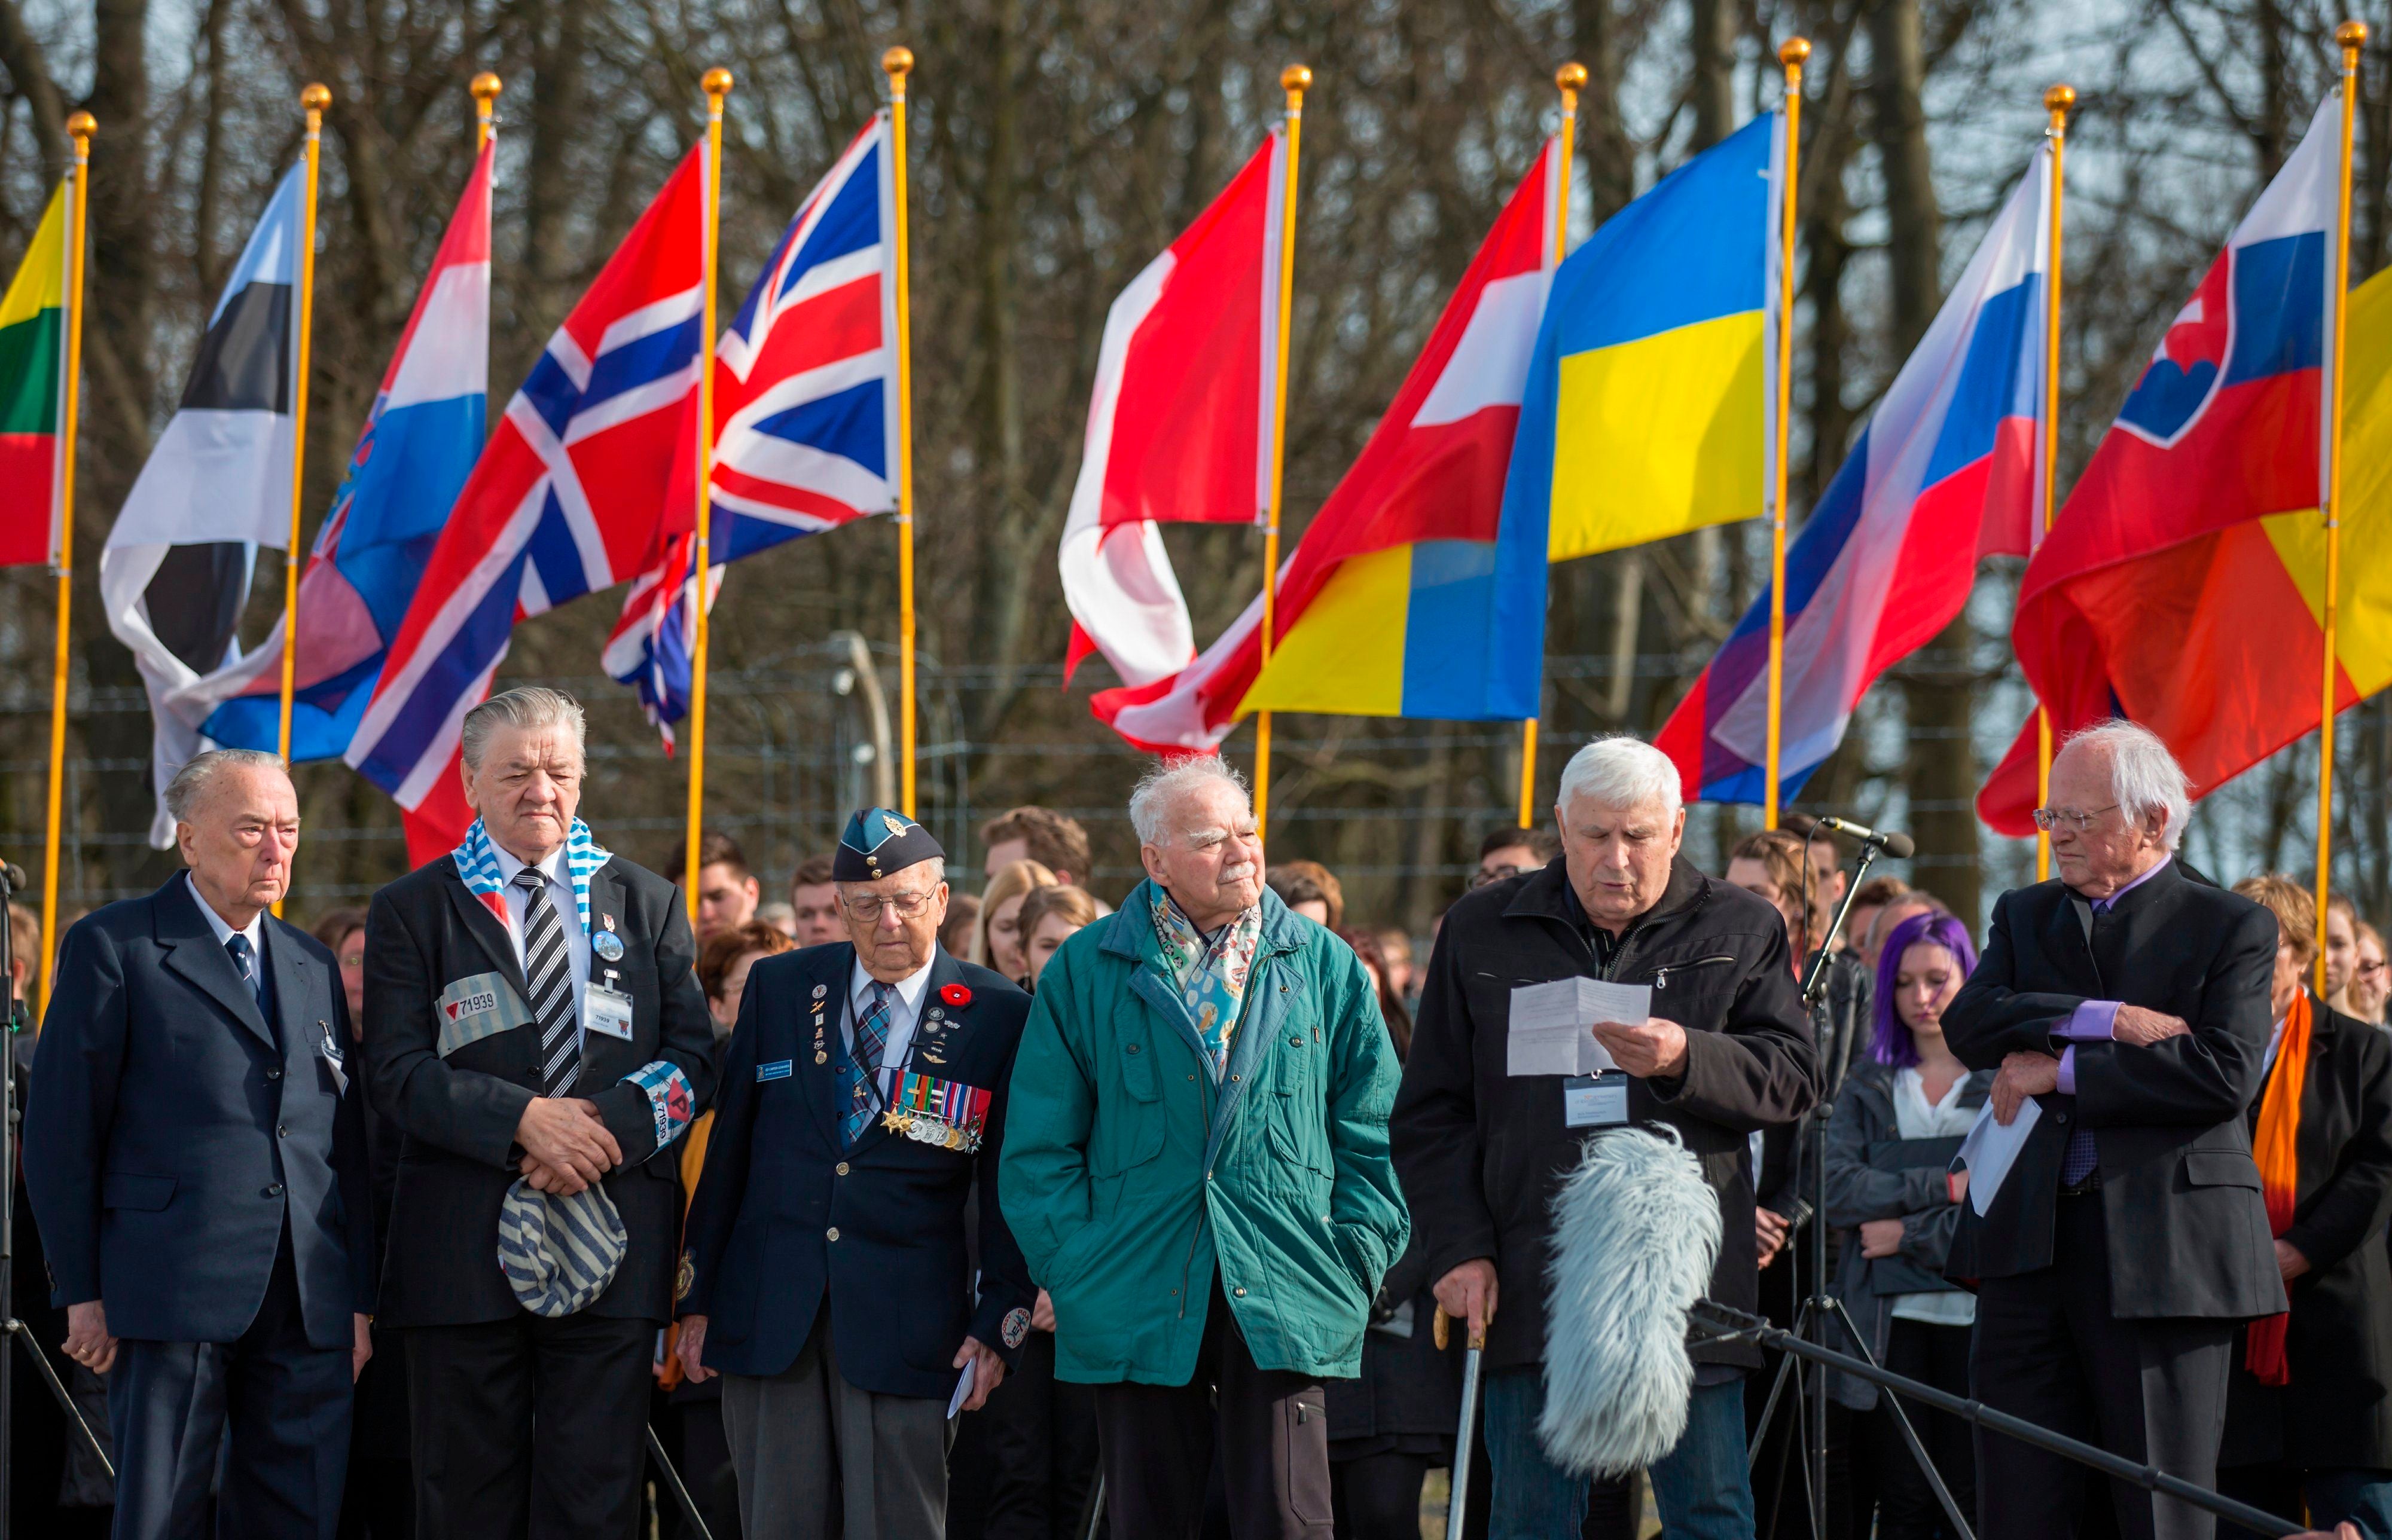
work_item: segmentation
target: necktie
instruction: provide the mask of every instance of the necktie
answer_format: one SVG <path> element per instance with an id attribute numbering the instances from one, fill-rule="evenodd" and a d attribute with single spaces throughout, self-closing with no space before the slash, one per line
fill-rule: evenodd
<path id="1" fill-rule="evenodd" d="M 853 1077 L 844 1131 L 845 1141 L 852 1145 L 866 1129 L 873 1112 L 878 1071 L 887 1042 L 890 1021 L 890 986 L 876 980 L 872 984 L 870 1000 L 857 1020 L 851 1073 Z"/>
<path id="2" fill-rule="evenodd" d="M 526 895 L 524 926 L 526 979 L 540 1030 L 540 1081 L 545 1096 L 561 1096 L 572 1087 L 580 1070 L 580 1048 L 576 1026 L 568 955 L 562 925 L 551 902 L 547 879 L 540 870 L 526 867 L 513 880 Z"/>
<path id="3" fill-rule="evenodd" d="M 2086 1180 L 2098 1167 L 2098 1146 L 2093 1133 L 2079 1115 L 2064 1150 L 2061 1177 L 2063 1185 L 2073 1186 Z M 2089 950 L 2096 930 L 2110 912 L 2110 903 L 2105 901 L 2084 908 L 2080 902 L 2080 917 L 2085 926 Z"/>
<path id="4" fill-rule="evenodd" d="M 226 938 L 225 947 L 243 982 L 256 1001 L 263 1015 L 265 1009 L 261 973 L 257 967 L 254 951 L 246 934 L 236 933 Z"/>

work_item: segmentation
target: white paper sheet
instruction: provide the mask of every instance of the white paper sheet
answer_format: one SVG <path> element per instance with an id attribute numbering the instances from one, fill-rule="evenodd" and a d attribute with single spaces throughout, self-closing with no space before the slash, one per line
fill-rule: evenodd
<path id="1" fill-rule="evenodd" d="M 1993 1103 L 1989 1098 L 1963 1143 L 1955 1163 L 1967 1169 L 1970 1174 L 1968 1199 L 1981 1218 L 1985 1215 L 2040 1116 L 2040 1104 L 2031 1098 L 2023 1102 L 2014 1120 L 2006 1127 L 1996 1120 Z"/>
<path id="2" fill-rule="evenodd" d="M 975 1379 L 977 1358 L 966 1364 L 946 1411 L 946 1417 L 951 1421 L 958 1416 L 965 1402 L 970 1394 Z"/>
<path id="3" fill-rule="evenodd" d="M 1609 1054 L 1590 1030 L 1595 1022 L 1640 1023 L 1650 1017 L 1650 986 L 1625 985 L 1580 977 L 1516 987 L 1512 990 L 1507 1049 L 1507 1072 L 1511 1075 L 1591 1075 L 1618 1068 Z"/>

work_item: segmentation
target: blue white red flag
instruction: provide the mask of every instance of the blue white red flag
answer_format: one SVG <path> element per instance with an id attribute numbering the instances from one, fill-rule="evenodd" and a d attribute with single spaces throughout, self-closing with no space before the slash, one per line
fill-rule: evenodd
<path id="1" fill-rule="evenodd" d="M 457 774 L 462 717 L 485 696 L 517 620 L 614 584 L 637 570 L 674 495 L 673 469 L 686 433 L 700 343 L 706 169 L 702 145 L 686 157 L 560 327 L 505 411 L 443 527 L 344 757 L 398 801 L 407 815 L 410 858 L 422 862 L 455 848 L 470 822 Z"/>
<path id="2" fill-rule="evenodd" d="M 381 673 L 387 650 L 417 592 L 435 541 L 484 445 L 486 431 L 493 141 L 479 156 L 385 373 L 300 580 L 291 750 L 293 761 L 326 760 L 344 754 Z M 170 704 L 219 745 L 272 750 L 279 737 L 280 622 L 266 641 L 245 657 L 173 693 Z"/>
<path id="3" fill-rule="evenodd" d="M 2027 553 L 2042 524 L 2036 437 L 2043 391 L 2049 154 L 2041 149 L 1788 552 L 1780 779 L 1780 799 L 1790 799 L 1840 742 L 1860 697 L 1886 668 L 1937 635 L 1965 606 L 1981 556 Z M 1770 593 L 1765 587 L 1655 741 L 1676 762 L 1690 796 L 1711 801 L 1761 803 L 1764 792 Z"/>
<path id="4" fill-rule="evenodd" d="M 804 201 L 718 346 L 713 397 L 717 434 L 710 475 L 710 606 L 728 562 L 895 507 L 895 246 L 889 126 L 884 113 L 864 127 Z M 681 493 L 667 503 L 651 553 L 631 586 L 603 659 L 608 674 L 638 690 L 644 708 L 671 745 L 671 727 L 687 710 L 696 553 L 694 494 Z M 672 485 L 695 486 L 695 392 Z"/>

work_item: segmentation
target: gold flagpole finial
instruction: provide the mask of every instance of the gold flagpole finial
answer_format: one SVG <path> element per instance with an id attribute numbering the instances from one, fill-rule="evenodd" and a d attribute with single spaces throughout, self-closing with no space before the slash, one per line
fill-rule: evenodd
<path id="1" fill-rule="evenodd" d="M 1590 77 L 1586 67 L 1580 63 L 1574 61 L 1566 63 L 1557 69 L 1554 79 L 1557 87 L 1565 93 L 1574 94 L 1584 89 Z"/>
<path id="2" fill-rule="evenodd" d="M 2346 52 L 2356 52 L 2363 47 L 2370 34 L 2368 24 L 2359 19 L 2349 19 L 2339 24 L 2334 34 L 2336 43 Z"/>
<path id="3" fill-rule="evenodd" d="M 915 66 L 915 56 L 910 48 L 901 45 L 891 46 L 885 50 L 881 58 L 881 69 L 890 76 L 901 79 L 911 71 Z"/>
<path id="4" fill-rule="evenodd" d="M 503 90 L 503 82 L 496 72 L 483 71 L 474 76 L 469 85 L 469 93 L 486 110 L 489 109 Z"/>
<path id="5" fill-rule="evenodd" d="M 476 146 L 477 153 L 488 144 L 496 124 L 496 100 L 503 89 L 502 80 L 494 72 L 486 71 L 476 74 L 469 84 L 469 91 L 476 105 Z"/>
<path id="6" fill-rule="evenodd" d="M 1800 67 L 1806 62 L 1812 52 L 1812 45 L 1808 39 L 1798 35 L 1788 39 L 1777 48 L 1777 56 L 1782 65 L 1791 69 Z"/>
<path id="7" fill-rule="evenodd" d="M 735 79 L 730 70 L 719 66 L 708 70 L 701 79 L 701 87 L 710 100 L 718 103 L 733 90 Z"/>
<path id="8" fill-rule="evenodd" d="M 1300 63 L 1288 65 L 1281 72 L 1280 82 L 1284 91 L 1296 94 L 1308 90 L 1313 81 L 1313 73 L 1308 67 Z"/>
<path id="9" fill-rule="evenodd" d="M 2055 120 L 2063 119 L 2074 107 L 2078 96 L 2072 86 L 2063 83 L 2050 85 L 2043 95 L 2043 105 Z"/>
<path id="10" fill-rule="evenodd" d="M 312 113 L 320 113 L 328 110 L 332 100 L 332 94 L 330 88 L 321 83 L 311 83 L 303 89 L 300 100 L 303 109 Z"/>
<path id="11" fill-rule="evenodd" d="M 97 119 L 88 111 L 78 110 L 67 117 L 64 129 L 70 137 L 87 143 L 97 133 Z"/>

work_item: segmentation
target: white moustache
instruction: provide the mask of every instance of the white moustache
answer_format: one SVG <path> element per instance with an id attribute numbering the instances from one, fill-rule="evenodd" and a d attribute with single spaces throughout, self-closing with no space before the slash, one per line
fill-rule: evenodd
<path id="1" fill-rule="evenodd" d="M 1248 861 L 1242 861 L 1223 868 L 1222 881 L 1237 881 L 1251 878 L 1255 873 L 1254 863 Z"/>

